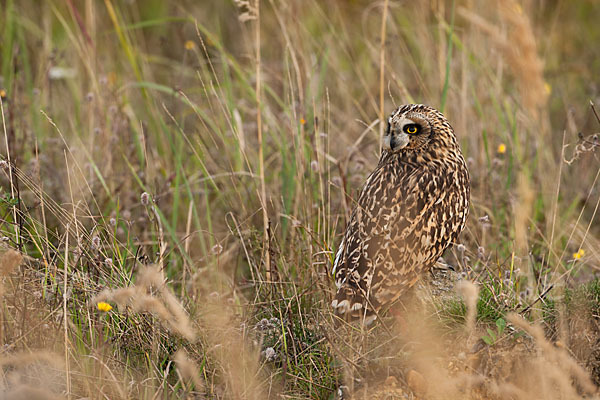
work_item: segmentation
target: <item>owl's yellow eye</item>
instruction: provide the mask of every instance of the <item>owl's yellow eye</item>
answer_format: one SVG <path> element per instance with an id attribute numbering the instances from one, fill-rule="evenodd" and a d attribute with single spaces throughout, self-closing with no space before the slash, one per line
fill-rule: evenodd
<path id="1" fill-rule="evenodd" d="M 415 134 L 418 132 L 418 128 L 417 125 L 413 124 L 409 124 L 411 125 L 407 125 L 404 127 L 404 131 L 409 134 Z"/>

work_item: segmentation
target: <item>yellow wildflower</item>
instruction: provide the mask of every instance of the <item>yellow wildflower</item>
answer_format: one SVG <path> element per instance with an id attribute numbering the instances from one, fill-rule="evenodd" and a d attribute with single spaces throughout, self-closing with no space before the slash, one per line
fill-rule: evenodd
<path id="1" fill-rule="evenodd" d="M 117 81 L 117 76 L 116 72 L 112 71 L 108 74 L 107 80 L 108 78 L 108 83 L 112 86 L 113 84 L 114 86 Z"/>
<path id="2" fill-rule="evenodd" d="M 519 3 L 515 4 L 515 11 L 519 14 L 523 14 L 523 10 Z"/>
<path id="3" fill-rule="evenodd" d="M 112 307 L 109 303 L 103 302 L 98 302 L 97 304 L 98 310 L 105 312 L 109 312 L 112 308 Z"/>
<path id="4" fill-rule="evenodd" d="M 544 83 L 544 88 L 546 92 L 547 95 L 550 95 L 552 91 L 552 86 L 547 82 Z"/>
<path id="5" fill-rule="evenodd" d="M 577 260 L 581 259 L 585 254 L 585 251 L 583 249 L 579 249 L 578 252 L 574 253 L 573 256 L 574 259 Z"/>
<path id="6" fill-rule="evenodd" d="M 184 46 L 186 50 L 191 50 L 195 49 L 196 45 L 195 44 L 192 40 L 187 40 L 184 45 Z"/>
<path id="7" fill-rule="evenodd" d="M 7 95 L 5 90 L 4 89 L 0 89 L 0 97 L 4 99 L 4 97 L 5 99 Z"/>
<path id="8" fill-rule="evenodd" d="M 498 145 L 497 152 L 500 154 L 504 154 L 506 152 L 507 148 L 505 144 L 503 143 L 502 143 Z"/>
<path id="9" fill-rule="evenodd" d="M 301 118 L 300 121 L 301 125 L 305 125 L 306 124 L 306 120 L 303 118 Z"/>

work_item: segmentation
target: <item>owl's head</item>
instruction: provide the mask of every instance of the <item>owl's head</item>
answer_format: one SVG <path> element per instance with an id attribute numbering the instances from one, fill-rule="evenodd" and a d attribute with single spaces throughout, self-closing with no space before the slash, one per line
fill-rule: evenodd
<path id="1" fill-rule="evenodd" d="M 452 128 L 444 116 L 438 111 L 430 107 L 420 104 L 408 104 L 400 107 L 390 115 L 388 120 L 387 129 L 383 138 L 383 150 L 391 153 L 402 152 L 408 152 L 430 150 L 435 150 L 435 148 L 449 148 L 456 147 L 456 139 Z"/>

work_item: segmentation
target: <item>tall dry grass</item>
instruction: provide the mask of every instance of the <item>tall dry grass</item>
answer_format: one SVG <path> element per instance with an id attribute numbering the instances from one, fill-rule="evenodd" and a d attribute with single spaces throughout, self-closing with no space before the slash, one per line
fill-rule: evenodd
<path id="1" fill-rule="evenodd" d="M 2 283 L 0 393 L 9 398 L 334 398 L 339 390 L 355 398 L 594 398 L 599 375 L 597 312 L 600 305 L 595 277 L 598 261 L 595 133 L 599 127 L 586 105 L 595 96 L 594 51 L 587 41 L 596 34 L 597 11 L 587 2 L 485 2 L 307 1 L 162 2 L 46 2 L 2 1 L 0 54 L 2 109 L 2 184 L 0 233 L 5 252 L 0 264 Z M 444 110 L 457 132 L 471 171 L 473 204 L 467 230 L 445 259 L 457 271 L 432 274 L 397 315 L 389 316 L 371 331 L 355 326 L 334 326 L 328 305 L 334 288 L 329 267 L 358 190 L 377 161 L 384 114 L 407 102 L 423 102 Z"/>

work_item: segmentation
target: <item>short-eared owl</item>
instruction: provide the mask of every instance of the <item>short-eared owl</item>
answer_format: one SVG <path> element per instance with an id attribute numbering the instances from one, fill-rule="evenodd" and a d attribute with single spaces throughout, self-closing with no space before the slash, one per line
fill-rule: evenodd
<path id="1" fill-rule="evenodd" d="M 469 177 L 466 165 L 451 125 L 440 112 L 425 105 L 412 104 L 399 107 L 389 118 L 387 130 L 383 139 L 383 150 L 378 164 L 364 184 L 336 255 L 333 268 L 337 289 L 332 305 L 337 315 L 347 320 L 361 318 L 368 324 L 375 320 L 380 310 L 396 300 L 417 281 L 421 273 L 430 269 L 448 246 L 454 243 L 466 223 L 470 196 Z"/>

